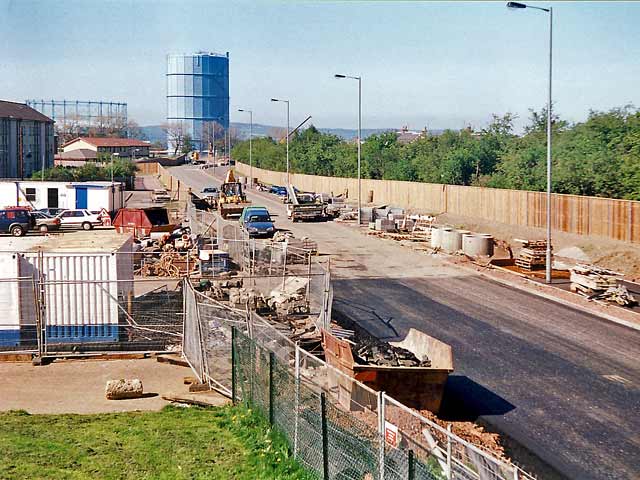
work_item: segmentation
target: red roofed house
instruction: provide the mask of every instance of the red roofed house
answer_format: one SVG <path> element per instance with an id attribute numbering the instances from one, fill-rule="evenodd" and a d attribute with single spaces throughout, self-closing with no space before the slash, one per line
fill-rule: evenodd
<path id="1" fill-rule="evenodd" d="M 96 158 L 100 154 L 109 155 L 117 153 L 120 157 L 130 157 L 134 158 L 147 157 L 149 154 L 150 143 L 135 139 L 125 138 L 89 137 L 79 137 L 66 143 L 62 147 L 64 153 L 70 152 L 76 150 L 93 150 L 96 154 Z"/>

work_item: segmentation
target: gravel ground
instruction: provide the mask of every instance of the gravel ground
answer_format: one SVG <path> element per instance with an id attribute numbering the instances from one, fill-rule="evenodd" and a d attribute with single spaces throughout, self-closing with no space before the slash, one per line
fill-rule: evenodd
<path id="1" fill-rule="evenodd" d="M 0 363 L 0 381 L 2 385 L 0 397 L 0 411 L 22 409 L 34 414 L 43 413 L 76 413 L 81 414 L 143 410 L 159 410 L 170 402 L 161 399 L 161 395 L 172 392 L 188 392 L 188 387 L 183 384 L 183 377 L 192 375 L 191 369 L 180 366 L 157 362 L 155 358 L 132 360 L 79 360 L 57 361 L 45 366 L 33 366 L 29 363 Z M 144 398 L 113 401 L 105 399 L 105 387 L 107 380 L 136 377 L 142 380 L 145 394 Z"/>

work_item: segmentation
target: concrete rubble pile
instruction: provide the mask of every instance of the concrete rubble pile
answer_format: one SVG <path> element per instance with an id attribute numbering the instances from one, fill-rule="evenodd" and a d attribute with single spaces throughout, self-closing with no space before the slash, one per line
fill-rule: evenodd
<path id="1" fill-rule="evenodd" d="M 626 287 L 619 282 L 620 273 L 599 267 L 588 265 L 579 264 L 572 268 L 570 277 L 571 283 L 571 290 L 581 294 L 593 300 L 603 300 L 625 306 L 634 306 L 637 302 L 631 293 L 629 293 Z"/>
<path id="2" fill-rule="evenodd" d="M 352 352 L 357 362 L 363 364 L 393 367 L 431 367 L 431 361 L 426 357 L 422 362 L 410 351 L 370 337 L 370 338 L 352 346 Z"/>
<path id="3" fill-rule="evenodd" d="M 309 283 L 308 279 L 300 277 L 289 277 L 284 281 L 282 286 L 271 291 L 269 295 L 266 299 L 266 304 L 280 316 L 284 316 L 294 314 L 308 314 L 309 308 L 306 297 L 306 291 Z"/>
<path id="4" fill-rule="evenodd" d="M 292 232 L 288 231 L 277 231 L 274 235 L 271 241 L 274 243 L 286 244 L 286 248 L 292 250 L 287 252 L 287 263 L 305 263 L 302 258 L 299 252 L 306 254 L 310 253 L 313 254 L 318 252 L 318 246 L 316 241 L 308 237 L 296 238 Z"/>

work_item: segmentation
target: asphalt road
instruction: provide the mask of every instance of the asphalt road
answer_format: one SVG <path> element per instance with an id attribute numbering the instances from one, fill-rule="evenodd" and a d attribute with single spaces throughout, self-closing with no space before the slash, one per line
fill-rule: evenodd
<path id="1" fill-rule="evenodd" d="M 251 191 L 249 197 L 278 215 L 276 226 L 292 230 L 298 236 L 309 236 L 318 241 L 321 252 L 332 254 L 335 299 L 334 310 L 349 316 L 377 336 L 388 339 L 402 338 L 412 326 L 452 345 L 456 370 L 447 387 L 448 416 L 478 419 L 510 437 L 553 468 L 541 471 L 540 478 L 601 479 L 640 479 L 640 332 L 527 293 L 504 286 L 446 263 L 440 257 L 406 249 L 387 241 L 364 236 L 353 227 L 331 222 L 294 224 L 286 219 L 283 204 L 270 195 Z M 208 172 L 184 166 L 171 169 L 173 173 L 195 189 L 216 183 Z"/>

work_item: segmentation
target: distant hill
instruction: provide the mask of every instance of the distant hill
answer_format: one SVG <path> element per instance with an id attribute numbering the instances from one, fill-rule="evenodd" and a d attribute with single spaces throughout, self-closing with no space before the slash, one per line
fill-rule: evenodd
<path id="1" fill-rule="evenodd" d="M 140 127 L 143 134 L 147 140 L 153 143 L 157 141 L 166 142 L 166 137 L 160 125 L 152 125 Z M 327 128 L 318 128 L 321 132 L 336 135 L 347 140 L 351 140 L 357 137 L 357 129 Z M 265 137 L 271 135 L 276 131 L 280 131 L 283 127 L 259 124 L 253 124 L 253 133 L 254 137 Z M 242 123 L 232 122 L 230 127 L 238 129 L 238 136 L 242 139 L 248 139 L 249 135 L 250 127 L 249 123 Z M 398 129 L 392 128 L 381 128 L 377 129 L 362 129 L 362 138 L 365 139 L 370 135 L 377 134 L 389 131 L 395 131 Z M 438 135 L 444 131 L 437 129 L 429 131 L 432 135 Z"/>

